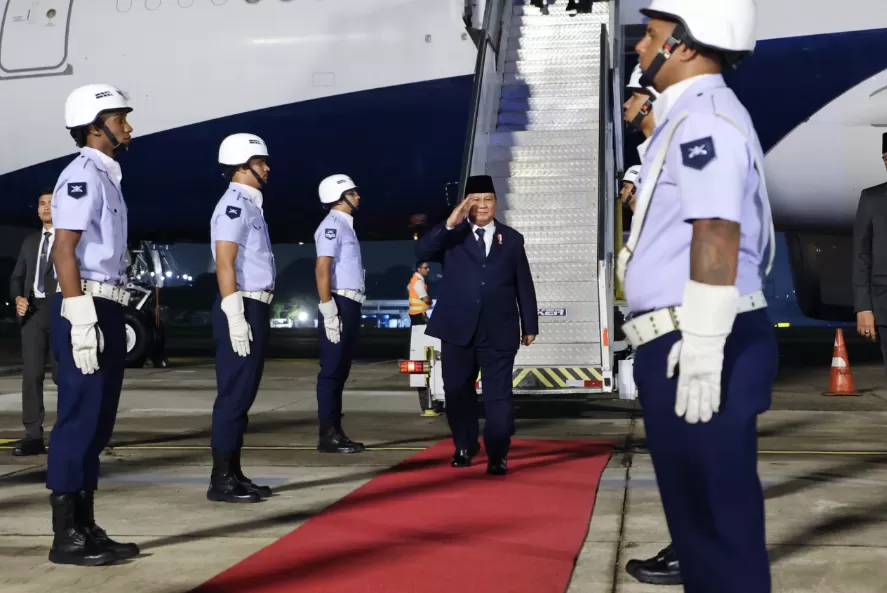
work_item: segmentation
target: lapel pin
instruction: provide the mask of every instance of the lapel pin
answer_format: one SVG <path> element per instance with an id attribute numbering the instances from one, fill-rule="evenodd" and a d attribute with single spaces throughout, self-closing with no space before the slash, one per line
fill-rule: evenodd
<path id="1" fill-rule="evenodd" d="M 500 234 L 497 235 L 498 239 L 498 242 L 501 246 L 502 244 L 502 235 Z"/>

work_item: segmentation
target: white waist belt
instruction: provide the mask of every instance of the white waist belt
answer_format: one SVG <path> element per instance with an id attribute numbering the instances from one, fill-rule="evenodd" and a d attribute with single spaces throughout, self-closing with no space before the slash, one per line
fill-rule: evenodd
<path id="1" fill-rule="evenodd" d="M 124 287 L 109 284 L 91 280 L 81 280 L 81 289 L 84 294 L 89 294 L 96 297 L 102 298 L 116 302 L 124 306 L 128 306 L 131 295 Z M 57 284 L 57 292 L 62 292 L 61 284 Z"/>
<path id="2" fill-rule="evenodd" d="M 243 298 L 247 298 L 259 301 L 263 303 L 271 304 L 273 297 L 273 293 L 266 291 L 240 291 L 240 293 Z"/>
<path id="3" fill-rule="evenodd" d="M 680 329 L 680 306 L 676 306 L 657 310 L 640 316 L 624 323 L 622 329 L 628 341 L 636 348 L 670 332 Z M 764 308 L 768 305 L 762 291 L 756 292 L 739 298 L 737 315 Z"/>
<path id="4" fill-rule="evenodd" d="M 366 301 L 366 297 L 364 293 L 349 289 L 337 289 L 332 291 L 334 293 L 350 299 L 362 304 Z"/>

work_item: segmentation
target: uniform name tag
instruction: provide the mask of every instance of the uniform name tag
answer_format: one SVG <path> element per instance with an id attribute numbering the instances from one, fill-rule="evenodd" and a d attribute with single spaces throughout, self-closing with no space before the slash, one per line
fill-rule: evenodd
<path id="1" fill-rule="evenodd" d="M 227 206 L 225 213 L 228 218 L 233 220 L 240 217 L 242 210 L 240 207 L 232 206 Z"/>
<path id="2" fill-rule="evenodd" d="M 683 163 L 686 167 L 701 171 L 711 162 L 716 158 L 716 154 L 712 137 L 710 136 L 680 145 Z"/>
<path id="3" fill-rule="evenodd" d="M 325 229 L 324 234 L 325 238 L 329 240 L 331 240 L 335 238 L 337 233 L 336 229 Z"/>
<path id="4" fill-rule="evenodd" d="M 68 196 L 75 199 L 79 199 L 87 195 L 87 182 L 74 182 L 67 184 L 67 192 Z"/>

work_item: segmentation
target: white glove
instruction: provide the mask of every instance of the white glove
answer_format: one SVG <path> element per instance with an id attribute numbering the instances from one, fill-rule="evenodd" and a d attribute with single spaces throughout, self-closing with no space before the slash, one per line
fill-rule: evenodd
<path id="1" fill-rule="evenodd" d="M 324 318 L 324 324 L 326 335 L 329 341 L 334 344 L 339 342 L 342 329 L 342 321 L 338 314 L 337 306 L 334 299 L 327 302 L 319 304 L 319 309 Z"/>
<path id="2" fill-rule="evenodd" d="M 674 344 L 668 356 L 667 373 L 668 379 L 674 376 L 675 367 L 679 365 L 677 392 L 675 407 L 675 413 L 691 424 L 709 421 L 720 406 L 724 346 L 733 326 L 737 314 L 739 293 L 735 286 L 713 286 L 689 280 L 685 288 L 680 314 L 681 340 Z"/>
<path id="3" fill-rule="evenodd" d="M 227 317 L 229 328 L 229 334 L 233 351 L 244 358 L 250 354 L 250 347 L 249 342 L 253 340 L 251 329 L 244 315 L 244 306 L 242 296 L 239 292 L 235 292 L 222 299 L 221 304 L 221 308 Z"/>
<path id="4" fill-rule="evenodd" d="M 60 315 L 71 323 L 71 335 L 72 353 L 75 366 L 84 374 L 92 374 L 99 369 L 98 353 L 104 351 L 104 338 L 98 323 L 93 297 L 89 294 L 75 297 L 63 298 Z"/>

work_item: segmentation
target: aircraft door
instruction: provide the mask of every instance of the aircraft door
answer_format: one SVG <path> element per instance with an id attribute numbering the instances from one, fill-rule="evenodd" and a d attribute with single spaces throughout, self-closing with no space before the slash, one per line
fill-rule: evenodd
<path id="1" fill-rule="evenodd" d="M 74 0 L 0 0 L 0 5 L 3 9 L 0 25 L 0 79 L 66 74 L 73 71 L 68 63 L 68 42 L 70 15 Z"/>

